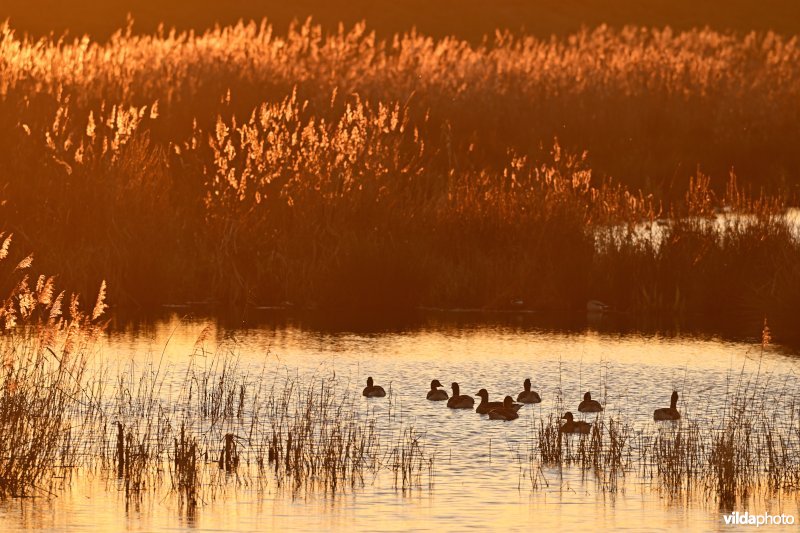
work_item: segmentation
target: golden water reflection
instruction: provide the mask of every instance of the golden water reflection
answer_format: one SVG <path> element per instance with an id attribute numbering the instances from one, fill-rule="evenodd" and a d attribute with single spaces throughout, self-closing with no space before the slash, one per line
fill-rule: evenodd
<path id="1" fill-rule="evenodd" d="M 296 498 L 268 483 L 265 490 L 237 484 L 201 505 L 191 517 L 186 515 L 166 488 L 131 506 L 112 482 L 80 472 L 67 491 L 57 497 L 6 501 L 0 504 L 0 529 L 144 531 L 177 529 L 220 530 L 367 530 L 376 531 L 489 529 L 494 530 L 671 530 L 675 529 L 726 530 L 718 504 L 701 492 L 672 499 L 635 472 L 628 472 L 614 492 L 574 468 L 536 470 L 537 487 L 531 483 L 531 463 L 526 459 L 538 420 L 578 402 L 584 390 L 593 390 L 606 406 L 606 415 L 627 419 L 639 429 L 653 427 L 652 409 L 667 405 L 672 387 L 681 391 L 684 414 L 711 418 L 724 407 L 725 391 L 743 374 L 772 379 L 794 395 L 798 392 L 800 359 L 788 349 L 702 338 L 602 334 L 590 331 L 569 333 L 505 327 L 441 328 L 387 333 L 322 333 L 296 327 L 226 330 L 206 321 L 172 318 L 144 329 L 108 335 L 96 362 L 126 368 L 156 361 L 178 381 L 193 352 L 227 350 L 238 355 L 243 370 L 266 364 L 277 371 L 309 376 L 338 376 L 358 392 L 367 374 L 390 389 L 396 406 L 426 437 L 430 452 L 436 455 L 434 474 L 409 491 L 398 490 L 385 473 L 365 481 L 365 486 L 333 497 L 307 492 Z M 471 412 L 453 411 L 424 399 L 430 380 L 459 381 L 465 394 L 487 387 L 493 398 L 520 392 L 523 378 L 530 377 L 544 400 L 539 406 L 525 406 L 516 422 L 490 421 Z M 800 514 L 797 492 L 737 503 L 740 511 Z"/>

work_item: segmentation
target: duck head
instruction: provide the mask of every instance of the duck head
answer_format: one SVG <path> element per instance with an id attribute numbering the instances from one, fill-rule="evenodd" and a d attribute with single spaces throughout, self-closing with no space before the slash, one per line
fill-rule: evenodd
<path id="1" fill-rule="evenodd" d="M 527 377 L 524 381 L 524 389 L 527 393 L 528 392 L 531 390 L 531 380 L 528 378 Z"/>
<path id="2" fill-rule="evenodd" d="M 482 400 L 483 402 L 488 401 L 488 393 L 486 389 L 481 389 L 477 392 L 477 396 L 479 396 Z"/>
<path id="3" fill-rule="evenodd" d="M 568 421 L 566 422 L 572 422 L 573 420 L 573 415 L 571 412 L 567 412 L 560 418 Z"/>
<path id="4" fill-rule="evenodd" d="M 672 409 L 676 409 L 677 403 L 679 396 L 677 391 L 673 391 L 672 395 L 671 396 L 671 401 L 670 405 Z"/>
<path id="5" fill-rule="evenodd" d="M 454 398 L 455 397 L 459 396 L 460 389 L 458 383 L 454 382 L 451 385 L 453 393 Z"/>
<path id="6" fill-rule="evenodd" d="M 514 404 L 514 399 L 510 396 L 505 396 L 503 404 L 504 404 L 504 408 L 508 408 L 508 409 L 512 408 Z"/>
<path id="7" fill-rule="evenodd" d="M 442 387 L 441 382 L 440 384 L 439 380 L 434 379 L 431 383 L 431 390 L 435 390 L 439 387 Z"/>
<path id="8" fill-rule="evenodd" d="M 367 378 L 367 385 L 368 387 L 372 387 L 374 383 L 373 379 L 371 376 Z"/>
<path id="9" fill-rule="evenodd" d="M 589 391 L 587 391 L 584 395 L 584 401 L 590 401 L 592 400 L 591 395 Z"/>

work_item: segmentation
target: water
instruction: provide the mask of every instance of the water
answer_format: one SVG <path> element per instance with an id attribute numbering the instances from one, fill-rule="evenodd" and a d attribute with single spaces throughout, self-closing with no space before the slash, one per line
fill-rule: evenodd
<path id="1" fill-rule="evenodd" d="M 678 528 L 726 530 L 718 503 L 702 494 L 672 498 L 634 472 L 628 472 L 614 492 L 577 468 L 533 467 L 538 486 L 532 488 L 530 454 L 540 419 L 567 410 L 575 411 L 584 391 L 589 390 L 605 407 L 604 417 L 628 421 L 636 432 L 656 432 L 652 409 L 668 406 L 671 390 L 680 390 L 682 414 L 712 425 L 741 381 L 767 386 L 769 399 L 798 425 L 792 400 L 800 391 L 800 357 L 795 349 L 700 335 L 676 335 L 606 332 L 592 326 L 573 329 L 543 329 L 512 316 L 505 320 L 435 319 L 407 328 L 365 330 L 323 329 L 290 319 L 233 329 L 209 321 L 173 316 L 142 327 L 111 333 L 103 341 L 97 357 L 110 367 L 143 369 L 148 362 L 158 362 L 166 380 L 161 395 L 174 398 L 192 354 L 199 348 L 236 352 L 242 372 L 263 368 L 308 380 L 334 375 L 358 395 L 368 374 L 391 392 L 391 399 L 357 399 L 358 407 L 378 413 L 379 421 L 390 402 L 395 415 L 424 434 L 425 452 L 434 457 L 434 473 L 422 472 L 418 484 L 404 491 L 394 485 L 388 472 L 366 480 L 365 486 L 332 496 L 308 491 L 294 497 L 268 483 L 265 490 L 233 484 L 187 517 L 166 485 L 131 505 L 115 482 L 83 471 L 59 497 L 9 500 L 0 504 L 0 530 L 28 529 L 85 531 L 90 529 L 144 531 L 178 529 L 221 530 L 452 530 L 593 529 L 668 530 Z M 443 403 L 425 401 L 431 379 L 460 382 L 462 393 L 474 395 L 480 387 L 488 389 L 492 400 L 519 393 L 526 376 L 543 398 L 542 404 L 523 407 L 516 422 L 491 421 L 468 410 L 448 410 Z M 787 496 L 756 495 L 735 508 L 752 513 L 791 514 L 800 520 L 797 492 Z"/>
<path id="2" fill-rule="evenodd" d="M 685 220 L 705 229 L 714 231 L 720 235 L 724 235 L 727 229 L 739 228 L 744 229 L 758 222 L 757 216 L 726 212 L 721 212 L 708 219 L 702 219 L 696 218 Z M 667 229 L 672 222 L 668 219 L 661 218 L 654 223 L 648 222 L 639 223 L 632 228 L 632 236 L 640 242 L 651 242 L 657 245 L 661 244 L 667 233 Z M 800 237 L 800 208 L 788 208 L 782 217 L 792 235 L 796 238 Z M 617 240 L 622 241 L 629 237 L 631 228 L 621 225 L 611 229 L 610 236 Z"/>

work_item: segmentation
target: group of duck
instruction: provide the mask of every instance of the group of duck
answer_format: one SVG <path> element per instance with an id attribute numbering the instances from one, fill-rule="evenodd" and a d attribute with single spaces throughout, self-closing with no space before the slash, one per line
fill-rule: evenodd
<path id="1" fill-rule="evenodd" d="M 531 390 L 531 379 L 525 379 L 523 385 L 524 389 L 517 396 L 516 403 L 511 396 L 506 396 L 503 402 L 495 401 L 490 402 L 488 393 L 486 389 L 480 389 L 476 395 L 480 397 L 480 402 L 475 410 L 480 414 L 487 414 L 490 419 L 511 421 L 518 418 L 518 412 L 523 404 L 535 404 L 541 402 L 541 396 L 536 392 Z M 475 404 L 474 398 L 468 395 L 461 395 L 458 383 L 451 383 L 452 396 L 442 389 L 443 385 L 438 380 L 433 379 L 426 397 L 431 401 L 447 401 L 447 407 L 454 409 L 471 409 Z M 577 433 L 588 434 L 592 425 L 588 422 L 574 420 L 573 413 L 568 411 L 560 418 L 566 422 L 560 425 L 559 431 L 563 433 Z M 655 410 L 653 416 L 655 421 L 667 421 L 680 419 L 680 414 L 677 408 L 678 395 L 677 391 L 673 391 L 671 396 L 670 407 Z M 603 411 L 602 405 L 598 401 L 591 399 L 591 393 L 587 391 L 582 402 L 578 406 L 578 411 L 584 413 L 595 413 Z M 363 396 L 372 398 L 385 396 L 386 392 L 382 387 L 375 385 L 372 377 L 367 377 L 367 386 L 363 391 Z"/>

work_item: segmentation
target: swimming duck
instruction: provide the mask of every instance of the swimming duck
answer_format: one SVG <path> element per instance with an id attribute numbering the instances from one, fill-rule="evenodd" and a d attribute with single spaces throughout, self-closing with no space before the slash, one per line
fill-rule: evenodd
<path id="1" fill-rule="evenodd" d="M 525 403 L 529 404 L 534 403 L 540 403 L 541 399 L 538 393 L 534 391 L 531 391 L 531 383 L 530 379 L 524 379 L 524 391 L 520 392 L 517 397 L 517 402 Z"/>
<path id="2" fill-rule="evenodd" d="M 367 387 L 363 391 L 363 396 L 368 397 L 385 397 L 386 393 L 383 387 L 374 385 L 373 377 L 367 377 Z"/>
<path id="3" fill-rule="evenodd" d="M 460 391 L 458 383 L 454 382 L 451 385 L 453 393 L 452 397 L 447 401 L 447 407 L 455 409 L 467 409 L 471 408 L 474 404 L 474 400 L 471 396 L 465 395 L 460 395 Z"/>
<path id="4" fill-rule="evenodd" d="M 446 391 L 438 389 L 438 387 L 442 387 L 441 383 L 437 380 L 433 380 L 431 383 L 431 387 L 427 394 L 427 399 L 433 401 L 443 401 L 448 399 L 448 395 Z"/>
<path id="5" fill-rule="evenodd" d="M 654 410 L 654 421 L 676 420 L 680 420 L 680 414 L 676 407 L 678 399 L 678 395 L 677 391 L 673 391 L 669 408 L 661 408 Z"/>
<path id="6" fill-rule="evenodd" d="M 567 421 L 562 425 L 560 425 L 559 430 L 560 433 L 573 433 L 588 434 L 590 430 L 591 424 L 584 421 L 574 421 L 572 412 L 566 412 L 562 418 Z"/>
<path id="7" fill-rule="evenodd" d="M 494 409 L 489 412 L 489 418 L 493 420 L 501 420 L 510 421 L 518 418 L 517 410 L 514 407 L 514 402 L 512 396 L 506 396 L 503 403 L 503 407 Z"/>
<path id="8" fill-rule="evenodd" d="M 590 392 L 587 391 L 584 395 L 584 400 L 579 404 L 578 411 L 581 412 L 599 412 L 603 411 L 603 407 L 596 400 L 592 400 Z"/>
<path id="9" fill-rule="evenodd" d="M 481 390 L 476 394 L 481 397 L 481 401 L 476 410 L 477 413 L 482 414 L 486 414 L 495 409 L 500 409 L 505 407 L 503 402 L 488 402 L 488 392 L 484 389 L 479 389 Z M 516 413 L 523 404 L 514 404 L 512 398 L 512 407 Z"/>

